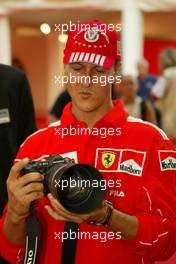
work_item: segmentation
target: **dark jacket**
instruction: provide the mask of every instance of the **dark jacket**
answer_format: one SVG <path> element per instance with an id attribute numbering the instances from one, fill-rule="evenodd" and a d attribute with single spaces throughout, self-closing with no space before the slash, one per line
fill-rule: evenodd
<path id="1" fill-rule="evenodd" d="M 33 102 L 28 81 L 25 75 L 22 71 L 16 69 L 9 66 L 0 64 L 0 216 L 7 199 L 6 180 L 9 174 L 10 169 L 12 165 L 18 149 L 21 144 L 25 139 L 25 138 L 36 130 Z"/>

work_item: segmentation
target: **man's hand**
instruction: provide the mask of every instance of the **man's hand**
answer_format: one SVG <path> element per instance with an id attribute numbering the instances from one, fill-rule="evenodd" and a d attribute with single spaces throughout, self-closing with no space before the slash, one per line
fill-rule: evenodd
<path id="1" fill-rule="evenodd" d="M 31 202 L 44 196 L 43 191 L 43 187 L 44 189 L 42 182 L 44 178 L 44 176 L 39 173 L 33 172 L 20 177 L 20 173 L 21 169 L 25 167 L 28 163 L 30 159 L 26 158 L 13 165 L 11 169 L 9 176 L 7 180 L 8 200 L 8 206 L 7 217 L 11 222 L 16 224 L 17 223 L 26 218 L 26 217 L 29 213 L 29 210 Z"/>
<path id="2" fill-rule="evenodd" d="M 60 220 L 74 222 L 80 224 L 83 222 L 87 222 L 88 223 L 92 221 L 99 222 L 105 217 L 107 210 L 107 205 L 105 201 L 104 200 L 102 204 L 99 208 L 88 214 L 75 214 L 68 211 L 51 195 L 53 194 L 48 194 L 48 198 L 49 198 L 51 204 L 50 206 L 46 205 L 45 208 L 48 212 L 50 216 L 57 220 Z M 129 215 L 114 209 L 112 215 L 109 227 L 114 233 L 119 232 L 121 232 L 122 239 L 128 240 L 133 238 L 136 234 L 139 226 L 138 219 L 134 216 Z"/>
<path id="3" fill-rule="evenodd" d="M 57 220 L 69 221 L 74 222 L 79 224 L 83 222 L 98 221 L 98 220 L 103 218 L 106 213 L 106 209 L 107 209 L 104 202 L 102 204 L 99 208 L 92 212 L 88 214 L 78 214 L 72 213 L 68 211 L 60 204 L 58 200 L 55 199 L 52 195 L 53 194 L 48 194 L 48 197 L 50 201 L 51 205 L 52 206 L 45 206 L 45 208 L 48 212 L 50 216 Z"/>

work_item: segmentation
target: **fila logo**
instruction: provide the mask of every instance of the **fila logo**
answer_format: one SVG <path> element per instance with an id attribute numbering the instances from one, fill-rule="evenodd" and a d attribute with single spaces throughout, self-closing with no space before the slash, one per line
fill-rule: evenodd
<path id="1" fill-rule="evenodd" d="M 125 193 L 123 191 L 115 190 L 117 189 L 112 189 L 109 191 L 109 195 L 115 197 L 125 197 Z"/>
<path id="2" fill-rule="evenodd" d="M 159 158 L 161 171 L 172 170 L 176 170 L 176 151 L 164 151 L 160 150 L 159 153 Z"/>

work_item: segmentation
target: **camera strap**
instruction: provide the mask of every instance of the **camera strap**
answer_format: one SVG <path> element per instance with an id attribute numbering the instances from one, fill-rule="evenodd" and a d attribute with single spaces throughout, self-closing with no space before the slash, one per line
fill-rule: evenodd
<path id="1" fill-rule="evenodd" d="M 30 215 L 27 223 L 26 238 L 26 248 L 24 264 L 35 264 L 36 260 L 38 244 L 39 230 L 39 226 L 38 221 L 35 215 L 34 210 L 34 206 L 35 205 L 31 204 L 30 211 Z"/>
<path id="2" fill-rule="evenodd" d="M 66 222 L 65 225 L 64 230 L 64 234 L 67 234 L 67 239 L 64 239 L 63 243 L 62 244 L 62 249 L 61 264 L 74 264 L 75 262 L 76 249 L 77 243 L 77 238 L 79 227 L 79 225 L 75 223 L 71 222 Z"/>

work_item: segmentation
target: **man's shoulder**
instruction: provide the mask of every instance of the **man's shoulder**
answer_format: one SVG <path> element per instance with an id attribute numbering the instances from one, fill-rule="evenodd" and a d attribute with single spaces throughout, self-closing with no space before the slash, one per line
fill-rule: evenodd
<path id="1" fill-rule="evenodd" d="M 29 136 L 27 138 L 23 143 L 22 145 L 32 145 L 39 144 L 41 141 L 41 144 L 44 144 L 44 142 L 49 140 L 51 137 L 55 136 L 55 135 L 61 124 L 61 122 L 59 121 L 52 123 L 45 128 L 40 129 L 35 132 Z"/>
<path id="2" fill-rule="evenodd" d="M 144 138 L 150 138 L 150 139 L 157 135 L 161 137 L 165 140 L 169 140 L 169 139 L 165 132 L 157 126 L 150 122 L 144 121 L 141 119 L 130 116 L 128 116 L 126 122 L 128 130 L 129 128 L 129 133 L 131 132 L 137 136 L 135 137 Z"/>
<path id="3" fill-rule="evenodd" d="M 56 122 L 58 123 L 54 125 L 54 124 L 48 126 L 48 127 L 40 129 L 26 138 L 26 139 L 21 145 L 19 151 L 17 155 L 16 160 L 21 159 L 25 157 L 27 157 L 32 160 L 34 159 L 38 159 L 39 157 L 48 156 L 57 146 L 57 141 L 58 135 L 57 137 L 57 132 L 59 129 L 59 123 L 61 122 Z"/>

